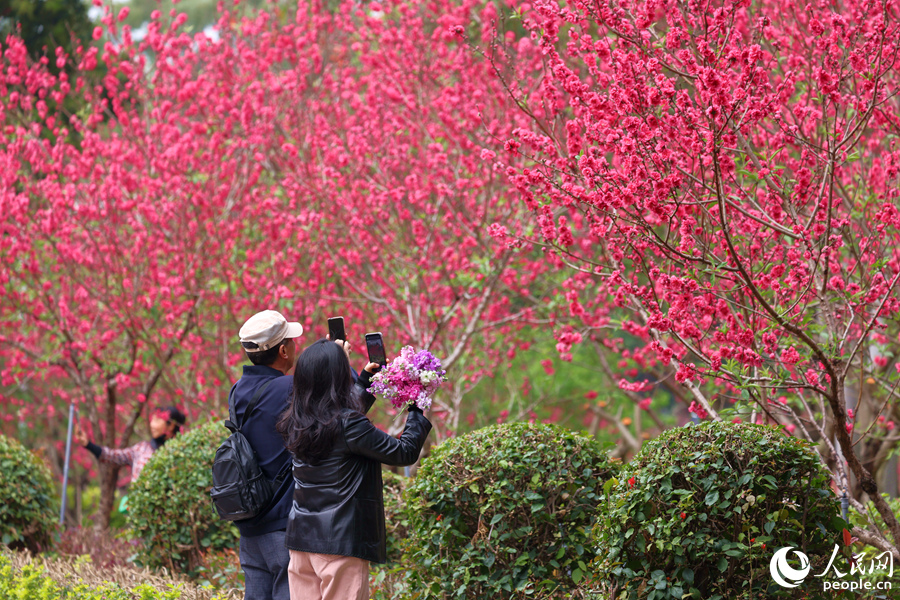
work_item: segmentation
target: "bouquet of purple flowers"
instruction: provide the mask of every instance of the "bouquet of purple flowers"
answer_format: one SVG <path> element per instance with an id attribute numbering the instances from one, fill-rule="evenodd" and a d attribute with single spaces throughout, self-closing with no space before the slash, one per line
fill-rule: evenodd
<path id="1" fill-rule="evenodd" d="M 431 406 L 433 396 L 446 379 L 440 360 L 426 350 L 415 352 L 411 346 L 406 346 L 401 349 L 400 355 L 392 360 L 388 364 L 372 377 L 372 384 L 369 391 L 390 400 L 394 407 L 400 408 L 413 403 L 424 411 Z"/>

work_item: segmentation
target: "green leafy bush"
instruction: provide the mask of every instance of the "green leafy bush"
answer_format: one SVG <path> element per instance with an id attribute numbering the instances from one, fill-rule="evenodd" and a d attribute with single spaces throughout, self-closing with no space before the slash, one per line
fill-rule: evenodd
<path id="1" fill-rule="evenodd" d="M 173 570 L 190 574 L 201 565 L 201 553 L 237 546 L 238 531 L 234 525 L 219 518 L 209 496 L 212 480 L 211 467 L 217 449 L 229 432 L 218 422 L 211 422 L 195 428 L 165 444 L 149 461 L 129 493 L 127 522 L 130 529 L 130 537 L 141 541 L 137 559 L 139 563 L 152 568 L 165 566 Z"/>
<path id="2" fill-rule="evenodd" d="M 0 553 L 0 598 L 23 600 L 181 600 L 183 596 L 181 585 L 169 585 L 167 590 L 159 590 L 148 584 L 141 584 L 129 590 L 113 583 L 105 583 L 98 586 L 93 586 L 82 583 L 67 585 L 54 580 L 41 565 L 25 564 L 19 569 L 14 568 L 9 559 Z"/>
<path id="3" fill-rule="evenodd" d="M 403 495 L 411 479 L 394 473 L 390 471 L 382 470 L 385 520 L 387 540 L 387 557 L 389 562 L 400 561 L 407 536 L 408 522 L 404 512 L 405 504 Z"/>
<path id="4" fill-rule="evenodd" d="M 431 598 L 494 598 L 562 596 L 582 579 L 592 558 L 589 533 L 597 512 L 604 482 L 617 470 L 594 440 L 557 426 L 516 423 L 493 426 L 442 443 L 423 463 L 406 494 L 410 545 L 404 563 L 415 567 L 419 591 Z"/>
<path id="5" fill-rule="evenodd" d="M 768 571 L 772 554 L 778 547 L 793 546 L 808 555 L 814 573 L 823 571 L 845 524 L 840 517 L 840 505 L 829 485 L 830 480 L 812 446 L 773 427 L 715 422 L 707 422 L 666 431 L 653 442 L 648 442 L 609 486 L 608 505 L 595 529 L 596 547 L 604 551 L 597 571 L 601 580 L 611 583 L 618 598 L 656 600 L 687 597 L 706 600 L 792 596 L 816 598 L 814 588 L 822 580 L 808 581 L 801 587 L 790 591 L 775 584 Z"/>
<path id="6" fill-rule="evenodd" d="M 405 511 L 404 491 L 411 479 L 407 477 L 398 475 L 390 471 L 382 470 L 385 520 L 386 527 L 387 565 L 370 564 L 370 595 L 373 600 L 388 600 L 406 596 L 410 588 L 410 569 L 401 559 L 405 549 L 408 536 L 408 521 Z"/>
<path id="7" fill-rule="evenodd" d="M 16 440 L 0 435 L 0 536 L 4 545 L 37 551 L 46 548 L 55 529 L 59 511 L 57 493 L 49 470 L 37 456 L 25 448 Z"/>

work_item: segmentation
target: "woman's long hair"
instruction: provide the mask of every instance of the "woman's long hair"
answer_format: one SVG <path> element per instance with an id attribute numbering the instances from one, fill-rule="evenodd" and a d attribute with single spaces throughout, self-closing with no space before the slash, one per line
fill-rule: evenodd
<path id="1" fill-rule="evenodd" d="M 346 408 L 361 411 L 361 403 L 352 390 L 352 377 L 349 361 L 344 351 L 332 341 L 321 339 L 308 346 L 298 357 L 293 376 L 293 387 L 289 406 L 278 421 L 276 428 L 284 438 L 286 447 L 293 456 L 309 464 L 316 464 L 330 453 L 341 424 L 341 411 Z"/>

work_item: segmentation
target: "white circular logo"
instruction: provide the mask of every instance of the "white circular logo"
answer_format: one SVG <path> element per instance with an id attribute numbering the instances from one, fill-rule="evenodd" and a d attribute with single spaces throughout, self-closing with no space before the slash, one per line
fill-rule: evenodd
<path id="1" fill-rule="evenodd" d="M 770 571 L 773 579 L 778 585 L 788 588 L 793 588 L 798 587 L 808 574 L 810 570 L 810 566 L 808 558 L 805 554 L 799 551 L 793 551 L 800 563 L 800 569 L 793 569 L 788 563 L 788 554 L 794 547 L 783 547 L 776 551 L 773 556 L 770 563 Z"/>

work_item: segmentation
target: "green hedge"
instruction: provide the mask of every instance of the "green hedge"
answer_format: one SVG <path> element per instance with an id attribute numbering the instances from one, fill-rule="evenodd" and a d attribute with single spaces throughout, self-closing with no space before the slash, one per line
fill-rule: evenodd
<path id="1" fill-rule="evenodd" d="M 238 532 L 234 525 L 219 518 L 209 496 L 212 480 L 211 468 L 217 448 L 228 435 L 227 429 L 219 422 L 211 422 L 195 428 L 166 443 L 149 461 L 129 492 L 127 521 L 130 537 L 141 541 L 137 559 L 139 563 L 152 568 L 165 567 L 191 575 L 201 564 L 201 553 L 237 546 Z"/>
<path id="2" fill-rule="evenodd" d="M 382 470 L 384 505 L 386 532 L 387 558 L 389 563 L 400 562 L 408 533 L 408 521 L 404 511 L 405 506 L 404 493 L 411 479 L 394 473 L 390 471 Z"/>
<path id="3" fill-rule="evenodd" d="M 47 467 L 37 456 L 25 448 L 16 440 L 0 435 L 0 536 L 4 545 L 36 551 L 46 549 L 55 530 L 59 512 L 59 501 L 55 484 Z"/>
<path id="4" fill-rule="evenodd" d="M 616 587 L 622 598 L 648 600 L 692 598 L 708 600 L 783 597 L 798 593 L 813 599 L 822 580 L 812 578 L 795 591 L 777 587 L 769 573 L 770 559 L 778 547 L 793 546 L 808 555 L 814 573 L 823 571 L 844 526 L 838 501 L 829 485 L 830 479 L 810 444 L 784 434 L 777 428 L 755 425 L 707 422 L 666 431 L 645 446 L 610 484 L 608 504 L 595 530 L 595 547 L 604 554 L 597 567 L 599 579 Z"/>
<path id="5" fill-rule="evenodd" d="M 370 595 L 373 600 L 391 600 L 409 595 L 410 585 L 410 568 L 401 560 L 407 544 L 408 534 L 408 520 L 405 509 L 405 490 L 412 479 L 383 469 L 383 488 L 387 554 L 388 563 L 384 565 L 370 564 L 370 571 L 372 578 L 370 589 Z"/>
<path id="6" fill-rule="evenodd" d="M 556 426 L 518 423 L 493 426 L 442 443 L 423 463 L 406 494 L 410 546 L 404 561 L 413 570 L 418 581 L 413 588 L 431 598 L 487 598 L 536 597 L 552 594 L 562 596 L 576 588 L 593 558 L 589 534 L 596 516 L 603 484 L 616 470 L 595 440 Z"/>

